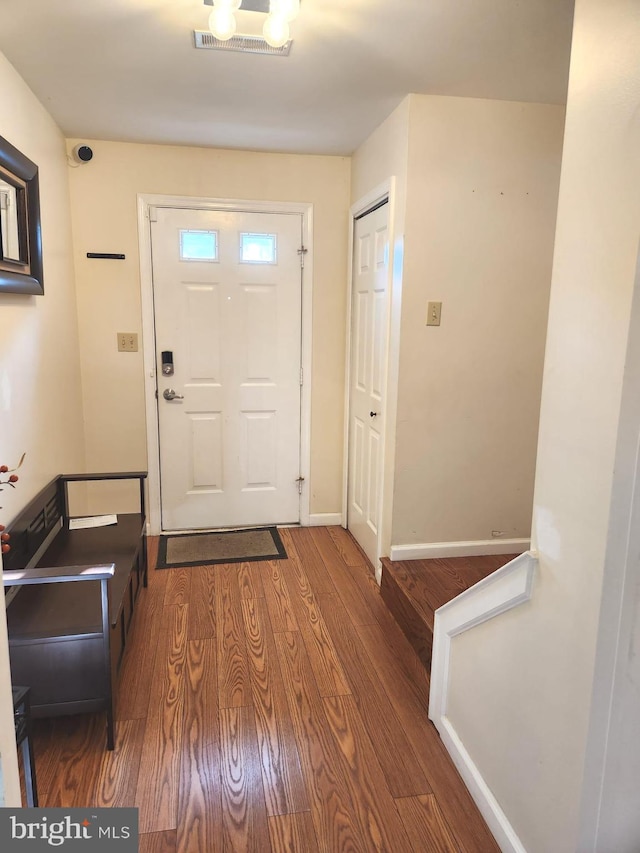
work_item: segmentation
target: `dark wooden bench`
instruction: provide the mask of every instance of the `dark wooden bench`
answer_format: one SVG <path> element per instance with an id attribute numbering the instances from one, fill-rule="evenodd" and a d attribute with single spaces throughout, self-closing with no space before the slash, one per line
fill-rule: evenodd
<path id="1" fill-rule="evenodd" d="M 141 585 L 147 586 L 147 563 L 144 483 L 146 472 L 61 475 L 52 480 L 7 527 L 11 549 L 3 558 L 5 587 L 18 587 L 18 593 L 8 602 L 7 613 L 12 682 L 31 687 L 31 709 L 33 716 L 53 716 L 105 710 L 107 719 L 107 748 L 114 748 L 114 710 L 118 677 L 132 623 L 136 601 Z M 114 480 L 139 480 L 139 513 L 118 514 L 116 525 L 69 530 L 69 483 Z"/>

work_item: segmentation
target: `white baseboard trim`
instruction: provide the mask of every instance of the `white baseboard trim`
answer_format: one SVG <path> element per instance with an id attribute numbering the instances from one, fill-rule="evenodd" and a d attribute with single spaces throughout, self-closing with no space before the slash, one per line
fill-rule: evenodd
<path id="1" fill-rule="evenodd" d="M 342 513 L 316 513 L 314 514 L 310 514 L 308 520 L 308 526 L 340 526 L 342 523 Z"/>
<path id="2" fill-rule="evenodd" d="M 390 549 L 390 561 L 420 559 L 476 556 L 495 555 L 514 553 L 521 553 L 530 549 L 530 539 L 492 539 L 487 540 L 429 543 L 420 543 L 405 545 L 392 545 Z"/>
<path id="3" fill-rule="evenodd" d="M 490 830 L 494 836 L 502 853 L 527 853 L 526 849 L 520 840 L 471 757 L 448 719 L 444 718 L 438 728 L 439 733 L 445 747 L 451 756 L 470 793 Z"/>
<path id="4" fill-rule="evenodd" d="M 474 800 L 504 853 L 527 853 L 511 825 L 447 716 L 450 670 L 451 642 L 453 637 L 529 600 L 531 596 L 533 580 L 538 561 L 534 551 L 522 554 L 439 609 L 435 611 L 429 714 Z"/>

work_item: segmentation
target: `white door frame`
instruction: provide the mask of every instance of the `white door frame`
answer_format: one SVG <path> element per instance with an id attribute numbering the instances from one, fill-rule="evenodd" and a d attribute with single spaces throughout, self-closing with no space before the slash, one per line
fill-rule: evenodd
<path id="1" fill-rule="evenodd" d="M 394 447 L 395 443 L 398 376 L 400 315 L 402 277 L 403 245 L 401 236 L 396 234 L 396 218 L 395 177 L 392 176 L 354 203 L 350 208 L 348 253 L 349 261 L 347 298 L 344 443 L 343 494 L 342 527 L 347 528 L 348 496 L 348 485 L 350 465 L 349 450 L 349 430 L 351 363 L 354 228 L 356 219 L 387 199 L 389 207 L 388 216 L 389 241 L 387 315 L 387 340 L 385 349 L 382 412 L 383 444 L 380 471 L 381 482 L 379 491 L 377 557 L 374 567 L 376 579 L 380 584 L 381 576 L 380 557 L 388 555 L 390 548 L 395 458 Z"/>
<path id="2" fill-rule="evenodd" d="M 302 280 L 301 359 L 304 380 L 301 390 L 301 468 L 300 475 L 304 478 L 300 503 L 300 524 L 309 525 L 311 487 L 310 480 L 311 378 L 313 257 L 313 205 L 308 203 L 205 198 L 152 194 L 138 194 L 138 228 L 139 240 L 145 400 L 147 432 L 148 476 L 148 534 L 155 535 L 161 534 L 161 511 L 158 413 L 156 397 L 156 364 L 152 264 L 149 212 L 151 207 L 160 207 L 264 213 L 301 214 L 303 245 L 306 250 Z"/>

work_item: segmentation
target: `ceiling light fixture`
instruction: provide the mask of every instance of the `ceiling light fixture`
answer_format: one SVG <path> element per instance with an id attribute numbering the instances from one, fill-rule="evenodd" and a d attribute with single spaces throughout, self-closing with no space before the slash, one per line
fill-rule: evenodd
<path id="1" fill-rule="evenodd" d="M 245 11 L 268 12 L 263 28 L 263 36 L 268 45 L 275 48 L 279 48 L 287 44 L 290 40 L 290 32 L 289 23 L 297 17 L 300 9 L 300 0 L 204 0 L 206 5 L 213 5 L 213 10 L 209 17 L 209 31 L 220 41 L 228 41 L 235 35 L 237 27 L 235 12 L 241 9 Z"/>
<path id="2" fill-rule="evenodd" d="M 297 17 L 300 9 L 300 0 L 270 0 L 269 13 L 263 28 L 263 35 L 267 43 L 274 47 L 280 47 L 288 41 L 290 36 L 289 23 Z"/>
<path id="3" fill-rule="evenodd" d="M 289 39 L 290 33 L 288 21 L 282 16 L 270 13 L 265 22 L 263 28 L 263 35 L 267 43 L 273 47 L 279 47 L 286 43 Z"/>
<path id="4" fill-rule="evenodd" d="M 237 26 L 235 17 L 233 13 L 241 6 L 241 0 L 215 0 L 214 4 L 214 8 L 209 17 L 209 29 L 219 40 L 224 41 L 228 40 L 235 34 Z"/>

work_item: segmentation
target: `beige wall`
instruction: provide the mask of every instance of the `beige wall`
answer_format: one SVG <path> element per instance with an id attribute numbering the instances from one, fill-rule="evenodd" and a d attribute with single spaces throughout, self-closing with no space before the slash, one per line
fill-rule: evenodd
<path id="1" fill-rule="evenodd" d="M 399 390 L 393 542 L 400 544 L 490 540 L 495 529 L 508 538 L 529 537 L 538 416 L 564 116 L 562 107 L 471 99 L 412 95 L 410 101 L 409 152 Z M 427 301 L 442 301 L 442 326 L 426 327 Z"/>
<path id="2" fill-rule="evenodd" d="M 87 466 L 99 470 L 143 468 L 147 467 L 142 355 L 116 352 L 116 331 L 141 332 L 140 287 L 136 200 L 138 193 L 312 203 L 314 222 L 312 428 L 311 449 L 311 513 L 340 512 L 341 504 L 345 296 L 350 163 L 349 158 L 268 154 L 222 150 L 81 140 L 90 143 L 95 155 L 91 162 L 70 171 L 70 181 L 81 343 Z M 86 252 L 114 252 L 126 254 L 126 261 L 87 260 Z M 80 140 L 67 140 L 70 149 Z"/>
<path id="3" fill-rule="evenodd" d="M 15 464 L 23 452 L 27 454 L 17 489 L 4 489 L 0 496 L 0 524 L 9 521 L 30 498 L 58 472 L 82 469 L 84 461 L 77 326 L 71 250 L 71 238 L 66 155 L 62 136 L 50 117 L 6 59 L 0 53 L 0 102 L 2 106 L 1 134 L 39 166 L 45 296 L 0 295 L 2 330 L 0 337 L 0 463 Z M 4 764 L 15 748 L 8 680 L 8 663 L 4 617 L 0 634 L 0 745 Z M 6 804 L 19 803 L 15 761 L 5 766 Z"/>
<path id="4" fill-rule="evenodd" d="M 403 235 L 406 204 L 409 133 L 409 108 L 411 99 L 408 95 L 390 115 L 352 155 L 351 203 L 355 204 L 391 176 L 396 177 L 395 194 L 395 214 L 394 227 L 398 235 Z"/>
<path id="5" fill-rule="evenodd" d="M 0 411 L 1 463 L 12 464 L 24 451 L 27 455 L 16 491 L 5 489 L 1 495 L 1 521 L 8 520 L 53 476 L 61 471 L 82 468 L 84 463 L 77 322 L 73 273 L 66 155 L 63 138 L 53 121 L 6 59 L 0 54 L 0 100 L 2 104 L 2 135 L 38 165 L 39 171 L 45 294 L 38 296 L 0 294 L 0 313 L 2 317 L 2 332 L 0 336 Z"/>
<path id="6" fill-rule="evenodd" d="M 351 199 L 353 203 L 391 175 L 396 176 L 395 227 L 397 269 L 391 327 L 387 452 L 384 466 L 391 485 L 385 493 L 384 546 L 446 542 L 492 539 L 492 530 L 502 531 L 505 538 L 529 537 L 538 416 L 564 116 L 562 107 L 469 99 L 410 95 L 353 155 Z M 427 301 L 443 302 L 442 324 L 438 329 L 425 327 Z"/>
<path id="7" fill-rule="evenodd" d="M 608 796 L 608 830 L 618 830 L 597 846 L 578 839 L 579 813 L 592 694 L 599 713 L 610 708 L 610 673 L 601 667 L 594 682 L 595 644 L 616 643 L 618 625 L 605 608 L 599 630 L 603 575 L 607 565 L 608 585 L 621 586 L 625 567 L 616 532 L 624 506 L 619 493 L 628 490 L 636 463 L 639 422 L 627 453 L 616 456 L 640 224 L 640 67 L 640 8 L 631 0 L 577 0 L 542 402 L 533 519 L 533 539 L 541 560 L 532 603 L 458 637 L 453 644 L 449 718 L 529 853 L 571 853 L 590 850 L 629 853 L 638 849 L 637 795 L 637 751 L 638 674 L 632 670 L 637 642 L 637 557 L 631 557 L 632 630 L 621 650 L 624 690 L 615 698 L 635 702 L 635 720 L 620 718 L 625 728 L 612 729 L 615 746 Z M 592 727 L 593 748 L 600 752 L 606 728 Z M 596 761 L 586 781 L 592 786 L 601 780 Z M 638 395 L 638 382 L 626 392 Z"/>

